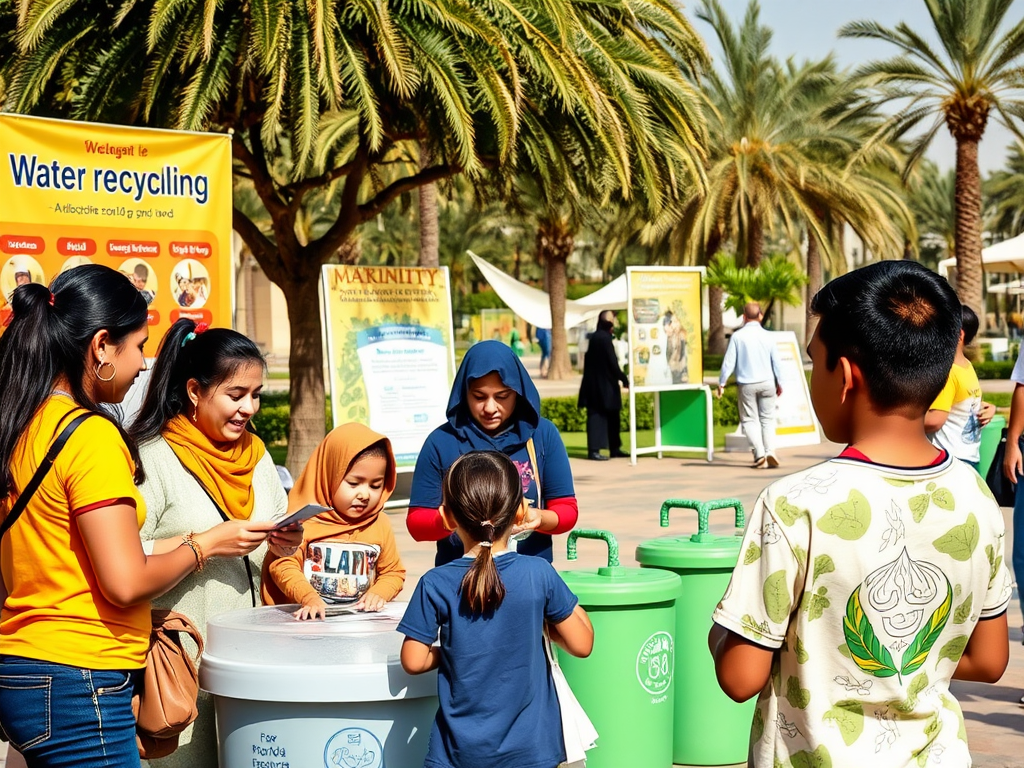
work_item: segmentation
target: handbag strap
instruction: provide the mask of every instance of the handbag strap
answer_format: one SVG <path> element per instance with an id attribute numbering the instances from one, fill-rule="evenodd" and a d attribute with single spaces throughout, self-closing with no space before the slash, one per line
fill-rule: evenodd
<path id="1" fill-rule="evenodd" d="M 39 466 L 28 484 L 22 492 L 0 527 L 0 539 L 14 524 L 24 511 L 28 503 L 52 467 L 56 459 L 76 429 L 87 419 L 95 415 L 92 411 L 88 411 L 78 416 L 66 425 L 51 445 Z"/>
<path id="2" fill-rule="evenodd" d="M 183 468 L 191 475 L 199 486 L 206 494 L 214 507 L 224 522 L 232 520 L 223 510 L 205 485 L 194 472 L 185 465 L 179 458 Z M 252 607 L 258 607 L 254 583 L 252 567 L 250 559 L 248 555 L 243 555 L 242 558 L 246 571 L 248 584 L 251 598 Z"/>
<path id="3" fill-rule="evenodd" d="M 531 436 L 527 441 L 526 446 L 528 454 L 533 470 L 537 486 L 538 500 L 537 505 L 538 509 L 544 509 L 542 494 L 541 478 L 535 448 L 534 440 Z"/>

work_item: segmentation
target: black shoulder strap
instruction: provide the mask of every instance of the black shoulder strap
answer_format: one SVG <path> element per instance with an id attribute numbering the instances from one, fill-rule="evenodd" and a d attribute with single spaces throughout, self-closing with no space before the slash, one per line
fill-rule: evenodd
<path id="1" fill-rule="evenodd" d="M 194 479 L 199 486 L 206 494 L 222 519 L 225 523 L 231 519 L 222 509 L 203 482 L 181 461 L 182 466 Z M 254 583 L 251 561 L 248 555 L 243 555 L 242 559 L 246 569 L 248 582 L 252 605 L 255 609 L 258 605 Z"/>
<path id="2" fill-rule="evenodd" d="M 50 447 L 29 483 L 22 492 L 0 527 L 0 539 L 14 524 L 26 508 L 28 503 L 52 467 L 55 460 L 75 430 L 87 419 L 96 414 L 90 412 L 85 412 L 73 419 L 60 433 Z"/>

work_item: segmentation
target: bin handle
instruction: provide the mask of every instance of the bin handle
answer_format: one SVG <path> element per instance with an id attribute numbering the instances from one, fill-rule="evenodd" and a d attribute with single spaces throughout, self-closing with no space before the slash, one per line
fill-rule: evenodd
<path id="1" fill-rule="evenodd" d="M 620 567 L 619 552 L 619 547 L 616 537 L 610 532 L 597 529 L 578 529 L 570 532 L 567 541 L 567 560 L 574 562 L 577 558 L 577 539 L 582 538 L 601 540 L 606 541 L 608 548 L 608 568 Z"/>
<path id="2" fill-rule="evenodd" d="M 710 540 L 709 525 L 709 514 L 711 510 L 728 509 L 735 509 L 735 528 L 740 529 L 745 528 L 745 516 L 741 500 L 734 498 L 724 498 L 705 502 L 681 499 L 668 499 L 662 505 L 660 511 L 660 527 L 669 527 L 669 513 L 671 509 L 692 509 L 698 512 L 698 532 L 691 537 L 692 541 L 700 543 Z"/>

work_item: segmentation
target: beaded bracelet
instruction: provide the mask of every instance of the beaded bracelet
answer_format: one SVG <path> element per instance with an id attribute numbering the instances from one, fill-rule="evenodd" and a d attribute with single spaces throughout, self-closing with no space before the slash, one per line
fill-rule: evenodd
<path id="1" fill-rule="evenodd" d="M 182 536 L 183 543 L 191 549 L 196 559 L 196 565 L 195 572 L 201 572 L 205 566 L 206 560 L 198 543 L 195 539 L 195 534 L 191 531 Z"/>

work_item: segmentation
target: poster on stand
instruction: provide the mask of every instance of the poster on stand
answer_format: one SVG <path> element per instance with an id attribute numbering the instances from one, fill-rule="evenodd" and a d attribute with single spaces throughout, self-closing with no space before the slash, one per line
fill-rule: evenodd
<path id="1" fill-rule="evenodd" d="M 782 376 L 782 395 L 777 398 L 776 423 L 776 445 L 783 447 L 817 444 L 821 442 L 819 427 L 813 409 L 800 346 L 795 333 L 791 331 L 779 331 L 771 333 L 774 339 Z"/>
<path id="2" fill-rule="evenodd" d="M 702 451 L 710 462 L 714 456 L 711 390 L 703 384 L 702 315 L 702 268 L 670 267 L 628 267 L 627 272 L 627 330 L 629 353 L 631 459 L 635 464 L 637 455 L 670 451 Z M 654 392 L 654 445 L 637 447 L 636 422 L 636 395 L 642 392 Z"/>
<path id="3" fill-rule="evenodd" d="M 627 271 L 628 307 L 629 375 L 632 389 L 638 392 L 665 390 L 703 384 L 703 371 L 701 295 L 703 269 L 697 268 L 670 267 L 629 267 Z"/>
<path id="4" fill-rule="evenodd" d="M 454 375 L 454 350 L 448 268 L 373 267 L 326 265 L 322 272 L 333 419 L 334 427 L 355 420 L 390 438 L 399 470 L 412 468 L 428 434 L 446 420 L 446 407 Z"/>
<path id="5" fill-rule="evenodd" d="M 153 350 L 171 323 L 182 317 L 219 326 L 231 327 L 234 295 L 231 262 L 232 200 L 231 138 L 227 135 L 146 129 L 3 114 L 0 118 L 0 144 L 3 148 L 0 173 L 0 318 L 0 324 L 10 318 L 10 298 L 16 286 L 29 282 L 48 284 L 62 271 L 93 262 L 119 270 L 138 288 L 149 306 L 149 324 Z"/>

